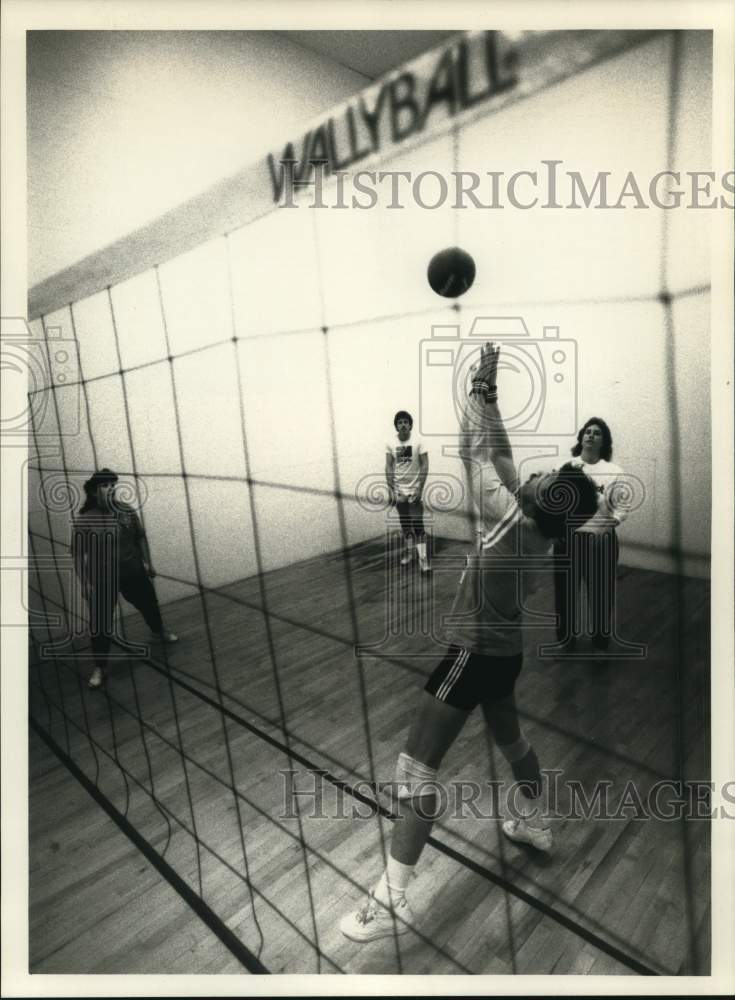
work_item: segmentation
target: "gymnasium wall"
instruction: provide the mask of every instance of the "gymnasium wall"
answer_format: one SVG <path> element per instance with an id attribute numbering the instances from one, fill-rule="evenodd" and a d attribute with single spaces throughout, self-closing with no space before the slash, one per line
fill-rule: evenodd
<path id="1" fill-rule="evenodd" d="M 451 376 L 427 379 L 422 344 L 436 326 L 458 324 L 465 334 L 477 316 L 522 318 L 531 340 L 540 341 L 544 327 L 558 327 L 564 350 L 564 388 L 576 385 L 576 410 L 553 380 L 550 348 L 530 348 L 541 361 L 546 420 L 534 434 L 514 437 L 517 457 L 527 469 L 555 465 L 568 455 L 576 427 L 590 414 L 602 416 L 613 426 L 616 460 L 641 483 L 636 508 L 621 531 L 624 563 L 672 571 L 679 497 L 685 572 L 708 574 L 710 517 L 709 380 L 709 212 L 702 211 L 558 209 L 425 210 L 407 200 L 403 209 L 310 209 L 306 204 L 265 212 L 263 204 L 225 205 L 210 196 L 200 244 L 104 288 L 42 311 L 45 330 L 77 337 L 89 404 L 79 409 L 79 433 L 72 426 L 78 395 L 57 391 L 68 469 L 87 470 L 93 466 L 92 438 L 101 463 L 126 473 L 140 472 L 144 519 L 160 574 L 193 582 L 195 571 L 182 466 L 185 470 L 203 584 L 216 587 L 256 572 L 254 527 L 258 533 L 264 570 L 288 564 L 341 547 L 340 512 L 352 544 L 386 531 L 386 513 L 367 498 L 383 478 L 384 448 L 396 409 L 411 409 L 430 446 L 432 477 L 452 483 L 461 480 L 458 461 L 449 453 L 457 423 L 451 400 Z M 672 36 L 664 34 L 489 115 L 476 114 L 455 132 L 424 137 L 411 148 L 394 147 L 378 168 L 394 171 L 531 171 L 550 158 L 589 177 L 604 169 L 621 181 L 628 170 L 647 178 L 664 169 L 708 169 L 710 142 L 709 34 L 684 34 L 675 102 L 671 103 Z M 456 310 L 429 290 L 424 271 L 433 251 L 455 242 L 467 248 L 477 261 L 477 279 Z M 460 510 L 442 510 L 440 487 L 430 525 L 437 536 L 467 537 L 468 525 Z M 500 402 L 506 414 L 522 407 L 529 375 L 508 371 Z M 38 479 L 30 474 L 31 526 L 45 533 L 48 515 L 38 506 Z M 236 211 L 247 221 L 227 236 L 211 234 L 212 220 Z M 164 602 L 189 592 L 189 587 L 160 578 L 156 586 Z M 68 537 L 68 512 L 51 513 L 54 536 Z M 191 202 L 186 208 L 187 241 L 196 229 Z M 127 272 L 136 270 L 129 252 L 117 255 Z M 670 312 L 658 298 L 664 288 L 672 297 Z M 672 106 L 673 164 L 667 146 Z M 49 302 L 54 282 L 45 283 L 42 300 Z M 49 451 L 44 468 L 60 467 Z M 126 377 L 104 378 L 122 366 Z"/>
<path id="2" fill-rule="evenodd" d="M 263 144 L 279 140 L 281 130 L 294 128 L 360 89 L 366 81 L 363 75 L 298 45 L 281 32 L 193 31 L 53 31 L 27 32 L 28 181 L 29 285 L 33 285 L 143 226 L 217 183 L 260 155 Z"/>

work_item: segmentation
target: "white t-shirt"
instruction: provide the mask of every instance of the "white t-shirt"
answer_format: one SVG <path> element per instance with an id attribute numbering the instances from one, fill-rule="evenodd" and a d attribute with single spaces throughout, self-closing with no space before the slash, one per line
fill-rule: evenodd
<path id="1" fill-rule="evenodd" d="M 420 456 L 429 454 L 422 441 L 412 432 L 406 441 L 401 441 L 396 434 L 393 440 L 386 445 L 386 452 L 394 458 L 394 482 L 396 493 L 403 498 L 407 498 L 417 491 L 421 467 Z"/>
<path id="2" fill-rule="evenodd" d="M 598 508 L 596 513 L 577 530 L 595 534 L 604 534 L 614 529 L 627 517 L 626 501 L 629 497 L 629 491 L 626 487 L 622 468 L 611 462 L 601 459 L 594 463 L 584 463 L 580 457 L 576 457 L 571 460 L 571 464 L 582 469 L 585 474 L 593 481 L 597 489 L 598 499 Z"/>

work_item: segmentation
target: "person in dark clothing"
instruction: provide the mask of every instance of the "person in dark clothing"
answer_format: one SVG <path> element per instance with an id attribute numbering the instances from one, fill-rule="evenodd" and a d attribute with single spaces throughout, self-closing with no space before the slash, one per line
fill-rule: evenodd
<path id="1" fill-rule="evenodd" d="M 169 643 L 176 642 L 178 637 L 165 628 L 152 581 L 156 574 L 152 565 L 149 547 L 140 519 L 134 509 L 115 496 L 116 473 L 104 467 L 84 483 L 86 500 L 74 523 L 71 546 L 75 569 L 89 606 L 90 637 L 96 664 L 87 684 L 93 690 L 104 684 L 109 649 L 115 632 L 114 617 L 119 593 L 141 613 L 155 640 Z"/>

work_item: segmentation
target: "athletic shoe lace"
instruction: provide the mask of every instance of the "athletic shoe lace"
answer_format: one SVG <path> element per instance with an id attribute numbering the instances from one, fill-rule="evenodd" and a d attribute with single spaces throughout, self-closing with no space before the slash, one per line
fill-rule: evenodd
<path id="1" fill-rule="evenodd" d="M 373 898 L 371 897 L 360 911 L 358 911 L 356 919 L 359 924 L 366 924 L 377 918 L 378 909 L 377 904 Z"/>
<path id="2" fill-rule="evenodd" d="M 379 918 L 380 905 L 372 894 L 362 909 L 358 911 L 356 918 L 357 922 L 364 925 Z M 407 906 L 407 901 L 405 896 L 398 899 L 393 906 L 393 910 Z M 388 911 L 385 907 L 382 907 L 387 917 Z"/>

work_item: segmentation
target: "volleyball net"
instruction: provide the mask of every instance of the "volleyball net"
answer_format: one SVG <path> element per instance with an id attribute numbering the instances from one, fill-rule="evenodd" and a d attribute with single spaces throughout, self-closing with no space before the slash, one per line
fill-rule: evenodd
<path id="1" fill-rule="evenodd" d="M 30 322 L 28 516 L 31 726 L 250 972 L 378 971 L 369 958 L 337 944 L 335 909 L 351 905 L 387 857 L 394 812 L 377 787 L 390 779 L 412 698 L 437 655 L 431 607 L 445 598 L 461 561 L 456 549 L 473 530 L 451 441 L 457 429 L 452 395 L 460 364 L 432 368 L 428 355 L 462 343 L 475 320 L 521 319 L 533 365 L 508 376 L 510 409 L 535 414 L 533 427 L 516 426 L 519 464 L 556 461 L 588 413 L 606 411 L 616 418 L 616 447 L 648 492 L 629 529 L 629 563 L 674 570 L 678 629 L 687 603 L 686 571 L 707 562 L 708 528 L 696 482 L 709 481 L 708 454 L 690 447 L 708 425 L 708 264 L 702 212 L 571 210 L 561 182 L 581 185 L 605 171 L 617 199 L 627 176 L 679 170 L 705 143 L 707 39 L 695 33 L 573 32 L 501 38 L 491 60 L 485 37 L 463 36 L 363 95 L 370 114 L 394 112 L 391 142 L 365 159 L 411 191 L 401 207 L 355 208 L 352 199 L 366 197 L 355 174 L 325 173 L 321 208 L 310 205 L 317 189 L 302 158 L 335 158 L 329 128 L 314 128 L 261 166 L 271 202 L 246 207 L 248 222 L 212 234 L 212 222 L 235 210 L 202 200 L 180 225 L 207 237 L 178 255 L 130 240 L 108 273 L 91 262 L 73 274 L 83 293 L 54 301 L 53 282 L 36 293 L 41 313 Z M 393 940 L 381 972 L 520 972 L 518 930 L 528 913 L 552 924 L 568 956 L 585 947 L 609 960 L 611 971 L 673 973 L 663 950 L 642 958 L 636 946 L 541 875 L 535 884 L 498 844 L 488 853 L 440 823 L 431 842 L 439 879 L 454 866 L 478 879 L 475 904 L 495 928 L 488 966 L 430 929 Z M 93 664 L 87 615 L 68 547 L 85 480 L 104 465 L 116 471 L 120 496 L 137 509 L 149 540 L 164 617 L 181 637 L 178 646 L 148 646 L 137 615 L 118 616 L 107 686 L 91 694 L 85 684 Z M 397 528 L 383 485 L 385 444 L 397 409 L 409 409 L 432 448 L 426 515 L 443 569 L 427 582 L 396 577 Z M 479 177 L 478 198 L 508 197 L 507 177 L 537 168 L 553 160 L 556 207 L 534 206 L 455 207 L 456 189 L 443 193 L 442 178 Z M 426 263 L 435 250 L 456 243 L 474 255 L 478 276 L 472 291 L 456 302 L 441 303 L 425 283 Z M 703 850 L 679 827 L 685 968 L 701 972 L 703 903 L 692 896 Z M 616 747 L 601 747 L 606 766 L 628 765 L 651 781 L 662 776 Z M 688 719 L 689 678 L 676 654 L 672 668 L 679 720 Z M 687 775 L 686 723 L 675 727 L 675 778 Z M 343 138 L 356 123 L 354 101 L 328 119 Z M 651 415 L 655 451 L 641 440 L 642 407 Z M 425 88 L 408 104 L 408 76 Z M 658 193 L 671 197 L 675 181 L 669 176 Z M 386 581 L 376 601 L 375 578 Z"/>

